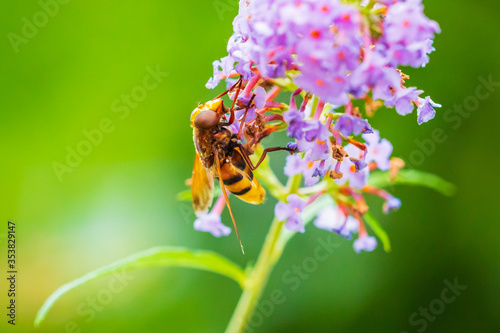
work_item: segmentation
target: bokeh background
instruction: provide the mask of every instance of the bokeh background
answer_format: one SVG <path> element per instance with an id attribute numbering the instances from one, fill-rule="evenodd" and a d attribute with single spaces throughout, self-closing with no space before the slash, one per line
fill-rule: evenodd
<path id="1" fill-rule="evenodd" d="M 193 230 L 190 204 L 176 201 L 176 193 L 186 189 L 184 182 L 190 175 L 194 156 L 189 116 L 196 104 L 210 99 L 222 90 L 210 91 L 203 86 L 212 72 L 212 61 L 226 54 L 225 47 L 232 30 L 231 21 L 237 11 L 237 0 L 203 1 L 72 1 L 59 5 L 58 12 L 15 48 L 9 39 L 10 33 L 21 35 L 24 23 L 43 9 L 38 1 L 0 1 L 0 165 L 0 292 L 1 332 L 32 332 L 35 313 L 55 288 L 92 270 L 126 256 L 157 245 L 176 245 L 217 251 L 243 266 L 256 258 L 273 213 L 274 199 L 257 208 L 233 199 L 233 206 L 247 252 L 243 257 L 234 236 L 220 239 Z M 444 106 L 433 121 L 418 127 L 415 114 L 401 118 L 392 110 L 380 111 L 370 123 L 395 145 L 394 155 L 405 158 L 419 148 L 415 140 L 428 140 L 435 128 L 443 129 L 447 139 L 422 159 L 417 168 L 440 175 L 459 186 L 457 195 L 451 199 L 424 188 L 396 187 L 392 192 L 404 202 L 400 210 L 385 217 L 377 207 L 373 210 L 391 237 L 394 251 L 386 254 L 380 246 L 374 253 L 354 254 L 351 242 L 338 238 L 336 251 L 292 291 L 282 276 L 312 254 L 326 233 L 310 226 L 305 234 L 294 238 L 275 270 L 263 297 L 268 300 L 272 289 L 282 289 L 286 298 L 254 332 L 415 332 L 424 325 L 410 326 L 409 317 L 441 296 L 447 279 L 468 287 L 422 330 L 428 332 L 499 332 L 500 248 L 498 225 L 500 221 L 497 139 L 500 96 L 499 86 L 471 112 L 445 120 L 444 112 L 476 93 L 480 76 L 500 83 L 499 3 L 494 0 L 425 1 L 427 15 L 440 23 L 443 32 L 436 39 L 430 64 L 424 69 L 407 69 L 411 82 Z M 175 268 L 136 271 L 128 285 L 88 321 L 75 310 L 107 286 L 109 279 L 98 280 L 64 296 L 51 311 L 40 332 L 70 332 L 66 324 L 71 321 L 83 332 L 223 332 L 241 292 L 235 282 L 211 273 Z M 6 325 L 6 235 L 8 218 L 17 222 L 19 282 L 17 326 Z M 103 119 L 110 119 L 112 128 L 82 161 L 59 179 L 53 167 L 54 162 L 65 163 L 68 147 L 74 150 L 85 137 L 82 131 L 98 128 Z M 125 109 L 121 98 L 142 84 L 149 68 L 168 73 L 143 100 Z M 276 153 L 272 161 L 276 169 L 281 167 L 284 154 Z"/>

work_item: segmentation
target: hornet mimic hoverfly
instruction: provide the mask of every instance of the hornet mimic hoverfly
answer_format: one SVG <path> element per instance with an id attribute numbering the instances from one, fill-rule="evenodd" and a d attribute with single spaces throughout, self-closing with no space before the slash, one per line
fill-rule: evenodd
<path id="1" fill-rule="evenodd" d="M 293 148 L 277 147 L 265 149 L 259 161 L 254 165 L 251 161 L 245 148 L 240 140 L 247 112 L 251 106 L 255 95 L 250 98 L 245 108 L 238 133 L 233 133 L 229 127 L 235 120 L 234 108 L 242 83 L 241 77 L 231 88 L 213 99 L 197 107 L 191 114 L 191 125 L 193 129 L 193 137 L 196 153 L 191 183 L 191 188 L 193 207 L 197 214 L 207 211 L 212 201 L 214 184 L 213 177 L 221 181 L 222 191 L 232 219 L 238 239 L 241 242 L 230 205 L 226 193 L 226 189 L 243 201 L 253 204 L 259 204 L 263 202 L 265 195 L 265 191 L 254 176 L 252 171 L 256 169 L 264 159 L 268 152 L 280 150 L 295 151 Z M 233 104 L 230 109 L 226 108 L 221 97 L 230 92 L 236 88 Z M 229 119 L 224 115 L 230 114 Z"/>

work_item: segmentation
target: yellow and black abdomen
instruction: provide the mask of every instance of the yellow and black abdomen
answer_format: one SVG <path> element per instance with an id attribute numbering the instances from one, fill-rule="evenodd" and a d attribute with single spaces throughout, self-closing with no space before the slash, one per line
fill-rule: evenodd
<path id="1" fill-rule="evenodd" d="M 253 174 L 238 149 L 234 149 L 230 163 L 224 163 L 221 167 L 221 177 L 223 178 L 223 182 L 226 188 L 233 194 L 245 202 L 253 204 L 261 204 L 265 196 L 265 191 L 257 180 L 258 179 L 254 179 Z"/>

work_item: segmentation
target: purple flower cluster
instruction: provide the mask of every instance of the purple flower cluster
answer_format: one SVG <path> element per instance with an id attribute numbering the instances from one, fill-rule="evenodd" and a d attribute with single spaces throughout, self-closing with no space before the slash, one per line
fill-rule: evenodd
<path id="1" fill-rule="evenodd" d="M 414 67 L 418 67 L 425 66 L 429 60 L 428 54 L 435 50 L 432 46 L 433 42 L 434 34 L 440 32 L 439 25 L 425 16 L 423 12 L 423 6 L 420 0 L 409 0 L 404 2 L 399 2 L 389 7 L 383 25 L 384 34 L 380 43 L 381 52 L 385 52 L 392 65 L 406 65 Z"/>
<path id="2" fill-rule="evenodd" d="M 387 107 L 395 107 L 398 113 L 404 115 L 412 112 L 423 91 L 401 85 L 402 77 L 396 66 L 405 65 L 416 67 L 425 66 L 429 60 L 428 54 L 435 50 L 432 46 L 434 35 L 440 32 L 439 24 L 425 16 L 421 0 L 395 1 L 379 1 L 378 12 L 382 9 L 387 13 L 379 20 L 373 20 L 374 14 L 367 14 L 367 8 L 356 3 L 344 3 L 339 0 L 241 0 L 238 14 L 233 23 L 234 33 L 228 44 L 228 56 L 214 62 L 214 75 L 206 85 L 211 89 L 232 73 L 238 73 L 248 80 L 257 72 L 265 78 L 285 77 L 288 71 L 298 71 L 293 83 L 333 105 L 346 105 L 352 96 L 359 98 L 371 92 L 375 99 L 381 99 Z M 430 119 L 433 112 L 427 112 L 425 117 L 419 117 L 419 123 Z M 429 108 L 437 107 L 437 104 L 428 104 Z M 380 36 L 371 32 L 381 30 Z"/>
<path id="3" fill-rule="evenodd" d="M 396 174 L 404 162 L 391 157 L 393 146 L 366 120 L 382 105 L 395 109 L 399 115 L 411 114 L 417 105 L 417 123 L 421 124 L 433 118 L 439 105 L 427 97 L 421 98 L 423 91 L 413 87 L 406 87 L 405 82 L 408 78 L 397 66 L 423 67 L 428 63 L 435 34 L 440 32 L 439 25 L 425 16 L 421 0 L 386 0 L 354 2 L 345 2 L 338 0 L 240 0 L 239 13 L 233 21 L 234 32 L 227 45 L 228 56 L 213 62 L 214 75 L 206 85 L 213 89 L 224 78 L 229 85 L 240 75 L 243 80 L 242 92 L 239 96 L 237 105 L 247 105 L 253 93 L 254 102 L 247 112 L 244 126 L 252 126 L 241 138 L 246 145 L 257 144 L 271 133 L 285 129 L 291 141 L 287 146 L 297 151 L 287 157 L 284 172 L 285 176 L 302 178 L 305 192 L 295 191 L 275 206 L 275 215 L 289 230 L 301 233 L 306 231 L 301 211 L 322 195 L 330 195 L 336 204 L 323 208 L 314 220 L 315 227 L 336 233 L 348 239 L 357 232 L 358 237 L 353 244 L 355 251 L 371 251 L 377 247 L 377 240 L 366 232 L 363 220 L 368 208 L 364 198 L 366 194 L 379 196 L 384 200 L 383 211 L 387 213 L 400 207 L 401 201 L 385 191 L 367 184 L 370 173 L 377 170 Z M 212 213 L 200 217 L 194 225 L 197 230 L 210 232 L 216 237 L 229 234 L 230 230 L 220 220 L 223 204 L 220 197 Z M 274 101 L 281 90 L 293 91 L 288 106 Z M 243 122 L 235 121 L 230 129 L 236 133 Z M 236 113 L 236 119 L 240 120 L 244 112 L 240 109 Z M 300 95 L 303 104 L 296 105 L 296 99 Z"/>

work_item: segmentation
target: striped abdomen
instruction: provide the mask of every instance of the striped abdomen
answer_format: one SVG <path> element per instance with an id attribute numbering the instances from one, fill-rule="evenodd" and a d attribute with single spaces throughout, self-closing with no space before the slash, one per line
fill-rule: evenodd
<path id="1" fill-rule="evenodd" d="M 231 162 L 225 163 L 221 166 L 221 175 L 224 184 L 227 189 L 243 201 L 254 204 L 260 204 L 264 199 L 265 195 L 265 191 L 257 180 L 252 176 L 254 175 L 241 155 L 237 147 L 232 154 Z"/>

